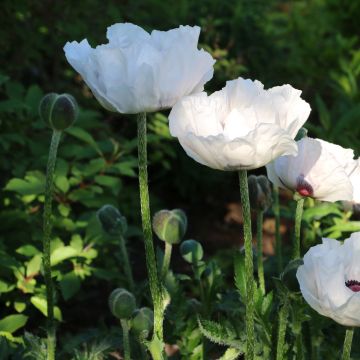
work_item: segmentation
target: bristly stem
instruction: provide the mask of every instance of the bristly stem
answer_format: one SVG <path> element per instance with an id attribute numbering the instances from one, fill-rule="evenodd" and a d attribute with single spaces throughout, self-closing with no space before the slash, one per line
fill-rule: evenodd
<path id="1" fill-rule="evenodd" d="M 263 211 L 258 209 L 257 214 L 257 263 L 259 283 L 262 294 L 266 294 L 265 281 L 264 273 L 263 254 Z"/>
<path id="2" fill-rule="evenodd" d="M 165 242 L 165 249 L 162 267 L 161 273 L 161 277 L 163 281 L 165 279 L 169 269 L 172 251 L 172 244 Z"/>
<path id="3" fill-rule="evenodd" d="M 354 329 L 347 329 L 346 331 L 343 348 L 343 352 L 342 355 L 341 360 L 350 360 L 351 350 L 354 332 Z"/>
<path id="4" fill-rule="evenodd" d="M 239 180 L 241 200 L 243 215 L 245 257 L 246 295 L 246 325 L 246 360 L 254 360 L 254 344 L 255 340 L 254 329 L 254 284 L 253 261 L 252 237 L 250 203 L 248 186 L 247 171 L 245 170 L 239 170 Z"/>
<path id="5" fill-rule="evenodd" d="M 123 263 L 123 268 L 128 282 L 129 288 L 133 294 L 135 290 L 135 286 L 131 267 L 128 253 L 124 236 L 120 235 L 120 247 L 121 255 Z"/>
<path id="6" fill-rule="evenodd" d="M 121 320 L 120 320 L 122 328 L 123 334 L 123 340 L 124 356 L 124 360 L 131 360 L 131 351 L 129 337 L 129 331 L 128 320 L 124 319 L 123 319 Z"/>
<path id="7" fill-rule="evenodd" d="M 61 131 L 53 130 L 48 159 L 46 176 L 45 193 L 45 198 L 43 220 L 43 265 L 46 289 L 47 311 L 47 360 L 55 360 L 56 342 L 56 333 L 54 319 L 54 291 L 51 274 L 51 264 L 50 260 L 51 252 L 50 248 L 52 225 L 52 206 L 54 174 L 58 148 L 61 136 Z"/>
<path id="8" fill-rule="evenodd" d="M 147 135 L 146 113 L 140 113 L 137 119 L 138 133 L 138 151 L 139 173 L 139 182 L 140 198 L 142 225 L 143 229 L 146 261 L 150 290 L 154 308 L 154 325 L 153 342 L 154 346 L 160 343 L 163 347 L 163 319 L 162 290 L 160 285 L 154 248 L 151 222 L 150 207 L 148 184 L 147 161 Z M 163 350 L 159 350 L 157 357 L 162 358 L 159 354 Z"/>
<path id="9" fill-rule="evenodd" d="M 276 360 L 283 360 L 284 358 L 285 339 L 287 323 L 287 320 L 289 312 L 289 305 L 287 300 L 285 300 L 285 301 L 281 308 L 279 312 L 278 321 L 278 330 L 277 345 L 276 356 Z"/>
<path id="10" fill-rule="evenodd" d="M 280 210 L 279 193 L 279 189 L 276 185 L 273 188 L 273 194 L 274 198 L 273 209 L 275 217 L 275 248 L 277 263 L 277 269 L 279 274 L 281 273 L 283 268 L 282 259 L 282 248 L 280 230 Z"/>
<path id="11" fill-rule="evenodd" d="M 297 200 L 297 204 L 295 218 L 295 233 L 294 244 L 293 255 L 293 259 L 297 259 L 301 257 L 301 239 L 300 241 L 301 233 L 301 225 L 303 210 L 304 202 L 304 198 L 301 198 Z"/>

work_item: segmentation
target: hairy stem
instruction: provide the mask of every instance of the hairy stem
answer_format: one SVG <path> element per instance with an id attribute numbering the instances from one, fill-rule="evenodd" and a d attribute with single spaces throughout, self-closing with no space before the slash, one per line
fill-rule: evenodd
<path id="1" fill-rule="evenodd" d="M 295 235 L 294 242 L 293 255 L 293 259 L 297 259 L 301 257 L 301 243 L 300 239 L 301 233 L 301 225 L 303 210 L 304 202 L 304 198 L 300 198 L 297 202 L 296 212 L 295 217 Z"/>
<path id="2" fill-rule="evenodd" d="M 243 211 L 244 227 L 245 264 L 246 288 L 246 336 L 246 360 L 254 360 L 254 343 L 255 339 L 254 334 L 254 285 L 253 262 L 252 237 L 250 205 L 247 175 L 247 170 L 239 170 L 239 179 L 241 202 Z"/>
<path id="3" fill-rule="evenodd" d="M 279 275 L 282 271 L 283 266 L 282 261 L 282 248 L 280 232 L 280 214 L 279 193 L 279 188 L 275 185 L 273 189 L 274 200 L 273 209 L 275 217 L 275 248 L 277 263 L 277 268 Z"/>
<path id="4" fill-rule="evenodd" d="M 348 329 L 346 331 L 343 348 L 343 352 L 342 355 L 341 360 L 350 360 L 351 350 L 354 332 L 354 329 Z"/>
<path id="5" fill-rule="evenodd" d="M 128 282 L 129 288 L 133 294 L 135 290 L 135 286 L 131 267 L 129 259 L 128 251 L 127 251 L 125 239 L 121 234 L 120 237 L 120 247 L 121 255 L 123 263 L 123 268 Z"/>
<path id="6" fill-rule="evenodd" d="M 263 258 L 263 211 L 258 209 L 257 214 L 257 258 L 258 276 L 259 280 L 260 288 L 263 294 L 267 293 L 266 292 L 265 283 L 264 271 Z"/>
<path id="7" fill-rule="evenodd" d="M 45 199 L 43 219 L 43 265 L 46 289 L 47 311 L 47 360 L 55 360 L 56 337 L 56 333 L 54 319 L 54 291 L 51 274 L 51 265 L 50 258 L 51 254 L 50 247 L 50 242 L 52 227 L 52 202 L 54 185 L 53 185 L 56 160 L 58 148 L 61 136 L 61 131 L 53 130 L 48 159 L 47 167 L 45 191 Z"/>
<path id="8" fill-rule="evenodd" d="M 121 320 L 120 320 L 122 328 L 123 334 L 123 340 L 124 356 L 124 360 L 131 360 L 131 353 L 129 337 L 129 331 L 128 320 L 124 319 L 123 319 Z"/>
<path id="9" fill-rule="evenodd" d="M 285 301 L 279 312 L 278 323 L 278 332 L 277 345 L 276 356 L 276 360 L 283 360 L 284 358 L 285 336 L 286 334 L 287 320 L 289 312 L 289 305 L 287 301 Z"/>
<path id="10" fill-rule="evenodd" d="M 140 113 L 137 120 L 138 130 L 138 151 L 139 173 L 139 184 L 140 196 L 141 214 L 145 248 L 146 262 L 148 274 L 150 290 L 154 308 L 154 323 L 153 344 L 157 343 L 163 345 L 163 317 L 164 315 L 162 303 L 162 291 L 159 280 L 157 269 L 153 240 L 151 223 L 150 208 L 148 185 L 147 160 L 147 136 L 146 113 Z M 162 349 L 157 352 L 162 354 Z"/>
<path id="11" fill-rule="evenodd" d="M 168 272 L 171 258 L 172 250 L 172 244 L 165 242 L 165 249 L 163 261 L 161 273 L 161 278 L 164 280 Z"/>

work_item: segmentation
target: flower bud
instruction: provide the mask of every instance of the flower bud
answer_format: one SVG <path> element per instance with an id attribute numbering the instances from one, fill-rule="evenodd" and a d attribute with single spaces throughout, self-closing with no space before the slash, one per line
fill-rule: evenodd
<path id="1" fill-rule="evenodd" d="M 113 291 L 110 295 L 109 300 L 109 306 L 111 311 L 113 315 L 119 319 L 129 319 L 132 315 L 136 307 L 136 301 L 134 295 L 126 290 L 122 288 L 118 288 Z"/>
<path id="2" fill-rule="evenodd" d="M 153 319 L 154 315 L 152 310 L 146 307 L 143 307 L 143 308 L 135 310 L 132 321 L 132 328 L 134 332 L 138 335 L 142 335 L 145 339 L 147 337 L 152 330 L 153 326 Z"/>
<path id="3" fill-rule="evenodd" d="M 198 242 L 194 240 L 190 239 L 183 242 L 180 246 L 180 252 L 185 261 L 189 263 L 194 264 L 198 263 L 203 257 L 203 250 L 202 245 Z"/>
<path id="4" fill-rule="evenodd" d="M 111 205 L 104 205 L 97 211 L 97 216 L 101 224 L 104 231 L 110 235 L 124 235 L 127 230 L 127 221 L 125 217 L 121 215 L 118 209 Z"/>
<path id="5" fill-rule="evenodd" d="M 258 176 L 250 175 L 248 179 L 249 191 L 250 203 L 252 208 L 258 210 L 265 211 L 271 206 L 272 198 L 271 188 L 270 183 L 267 177 L 263 175 Z"/>
<path id="6" fill-rule="evenodd" d="M 186 215 L 183 210 L 177 209 L 172 210 L 162 210 L 158 212 L 154 215 L 153 222 L 153 229 L 156 234 L 161 240 L 171 244 L 175 244 L 179 243 L 182 239 L 186 231 L 187 227 L 187 219 Z"/>
<path id="7" fill-rule="evenodd" d="M 39 108 L 39 112 L 40 116 L 45 123 L 52 129 L 61 131 L 67 129 L 74 123 L 78 116 L 78 107 L 77 103 L 75 99 L 72 95 L 68 94 L 63 94 L 49 93 L 43 97 L 40 103 Z"/>
<path id="8" fill-rule="evenodd" d="M 298 141 L 304 138 L 305 137 L 307 137 L 308 130 L 306 128 L 302 127 L 303 128 L 300 128 L 295 138 L 295 141 Z"/>

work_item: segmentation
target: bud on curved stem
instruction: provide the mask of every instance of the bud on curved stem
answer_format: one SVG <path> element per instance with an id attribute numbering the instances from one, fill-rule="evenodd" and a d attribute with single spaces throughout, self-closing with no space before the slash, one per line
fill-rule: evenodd
<path id="1" fill-rule="evenodd" d="M 70 127 L 74 123 L 78 116 L 78 107 L 77 103 L 75 99 L 72 95 L 68 94 L 62 94 L 50 93 L 45 95 L 41 101 L 39 107 L 39 114 L 42 119 L 48 126 L 54 130 L 62 131 Z"/>
<path id="2" fill-rule="evenodd" d="M 133 294 L 122 288 L 117 289 L 113 290 L 109 297 L 109 307 L 111 311 L 114 316 L 121 320 L 130 319 L 132 315 L 136 308 L 136 300 Z"/>

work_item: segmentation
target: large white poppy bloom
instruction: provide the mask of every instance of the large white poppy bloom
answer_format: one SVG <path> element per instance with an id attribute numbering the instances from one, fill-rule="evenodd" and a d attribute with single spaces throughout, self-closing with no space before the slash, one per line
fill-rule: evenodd
<path id="1" fill-rule="evenodd" d="M 100 103 L 108 110 L 123 113 L 132 113 L 149 112 L 171 107 L 183 96 L 202 91 L 205 83 L 212 78 L 214 60 L 208 52 L 198 49 L 199 27 L 184 26 L 164 32 L 154 30 L 150 34 L 138 26 L 128 23 L 111 25 L 107 30 L 108 43 L 92 48 L 86 39 L 79 43 L 75 41 L 66 43 L 64 49 L 67 60 L 82 77 Z"/>
<path id="2" fill-rule="evenodd" d="M 318 139 L 314 139 L 306 137 L 298 141 L 299 152 L 297 156 L 283 156 L 278 158 L 267 166 L 267 173 L 271 182 L 280 187 L 295 191 L 304 196 L 309 196 L 324 201 L 334 202 L 340 200 L 352 200 L 353 196 L 353 186 L 350 177 L 354 172 L 357 166 L 357 161 L 354 160 L 354 152 L 350 149 L 345 149 L 340 146 Z"/>
<path id="3" fill-rule="evenodd" d="M 360 232 L 352 234 L 350 238 L 345 240 L 343 244 L 337 240 L 329 239 L 323 239 L 323 243 L 310 248 L 304 257 L 304 264 L 299 267 L 296 275 L 299 282 L 302 294 L 308 304 L 315 310 L 322 315 L 329 317 L 341 324 L 347 326 L 360 326 Z"/>
<path id="4" fill-rule="evenodd" d="M 294 139 L 298 131 L 307 119 L 310 112 L 310 105 L 300 98 L 301 92 L 288 85 L 280 86 L 265 90 L 262 82 L 239 78 L 228 82 L 225 87 L 209 96 L 204 92 L 183 98 L 173 107 L 169 116 L 170 133 L 177 138 L 188 155 L 198 162 L 215 169 L 226 170 L 255 169 L 268 163 L 280 155 L 297 154 L 297 146 Z"/>

